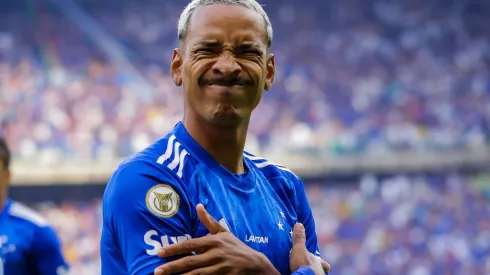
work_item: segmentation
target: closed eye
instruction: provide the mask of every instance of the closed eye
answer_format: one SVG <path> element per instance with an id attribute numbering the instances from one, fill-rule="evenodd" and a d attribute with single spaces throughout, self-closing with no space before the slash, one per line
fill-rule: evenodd
<path id="1" fill-rule="evenodd" d="M 208 48 L 201 48 L 203 49 L 199 49 L 195 50 L 195 53 L 215 53 L 215 50 Z"/>
<path id="2" fill-rule="evenodd" d="M 243 54 L 248 54 L 261 55 L 261 52 L 260 52 L 256 50 L 244 50 L 240 52 Z"/>

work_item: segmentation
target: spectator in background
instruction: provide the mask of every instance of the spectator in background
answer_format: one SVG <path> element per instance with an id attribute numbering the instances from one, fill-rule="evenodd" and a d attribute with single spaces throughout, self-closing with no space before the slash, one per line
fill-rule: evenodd
<path id="1" fill-rule="evenodd" d="M 7 198 L 7 191 L 10 178 L 9 166 L 10 162 L 10 153 L 8 148 L 4 139 L 0 137 L 0 274 L 31 275 L 63 275 L 67 274 L 68 267 L 61 252 L 61 247 L 55 232 L 49 225 L 47 220 L 34 211 L 22 205 Z"/>
<path id="2" fill-rule="evenodd" d="M 437 151 L 480 148 L 490 143 L 490 27 L 490 9 L 467 2 L 430 0 L 419 2 L 410 0 L 384 1 L 377 0 L 325 1 L 318 0 L 305 2 L 262 0 L 273 22 L 277 22 L 276 42 L 273 49 L 281 66 L 277 74 L 273 93 L 267 93 L 252 120 L 248 142 L 253 143 L 265 154 L 304 155 L 387 153 L 410 150 Z M 21 1 L 10 1 L 11 9 L 3 8 L 0 12 L 0 121 L 10 121 L 8 139 L 15 155 L 44 164 L 69 160 L 103 161 L 124 158 L 152 143 L 171 129 L 182 113 L 180 92 L 174 88 L 168 69 L 168 53 L 173 49 L 174 25 L 182 5 L 181 1 L 167 0 L 122 1 L 79 1 L 80 8 L 117 42 L 119 53 L 126 58 L 153 88 L 153 92 L 144 93 L 137 85 L 137 76 L 105 53 L 103 40 L 96 43 L 66 14 L 62 14 L 47 1 L 37 7 L 37 22 L 22 8 Z"/>

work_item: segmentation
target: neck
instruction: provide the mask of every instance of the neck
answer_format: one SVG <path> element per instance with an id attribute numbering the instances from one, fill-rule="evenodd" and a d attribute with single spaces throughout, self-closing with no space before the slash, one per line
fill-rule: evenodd
<path id="1" fill-rule="evenodd" d="M 248 127 L 249 119 L 244 120 L 238 127 L 234 127 L 226 128 L 213 125 L 197 119 L 184 117 L 183 123 L 190 136 L 214 158 L 219 163 L 233 173 L 237 173 L 240 174 L 245 172 L 243 161 L 243 155 Z"/>

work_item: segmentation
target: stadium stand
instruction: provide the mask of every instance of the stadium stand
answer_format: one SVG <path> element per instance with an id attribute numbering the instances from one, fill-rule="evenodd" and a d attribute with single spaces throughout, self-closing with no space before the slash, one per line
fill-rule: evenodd
<path id="1" fill-rule="evenodd" d="M 476 23 L 474 15 L 476 7 L 431 0 L 429 5 L 425 2 L 401 1 L 391 4 L 380 1 L 351 1 L 349 5 L 337 0 L 326 4 L 316 1 L 298 5 L 286 0 L 279 5 L 265 2 L 277 29 L 274 48 L 278 61 L 277 81 L 272 92 L 266 94 L 252 124 L 252 140 L 257 140 L 264 151 L 300 149 L 304 152 L 336 154 L 392 150 L 437 150 L 478 147 L 489 143 L 490 136 L 489 51 L 489 17 L 482 14 Z M 155 89 L 146 95 L 130 88 L 136 77 L 123 63 L 106 56 L 104 51 L 79 25 L 89 20 L 65 16 L 49 2 L 40 1 L 36 8 L 42 10 L 35 16 L 13 4 L 11 10 L 3 9 L 0 53 L 3 97 L 0 116 L 15 152 L 19 157 L 32 158 L 115 158 L 127 156 L 164 134 L 179 119 L 181 96 L 169 77 L 168 68 L 171 51 L 175 45 L 176 30 L 175 23 L 181 5 L 174 1 L 145 0 L 116 4 L 112 1 L 80 1 L 79 8 L 91 15 L 96 24 L 118 42 L 119 48 Z"/>
<path id="2" fill-rule="evenodd" d="M 304 156 L 317 162 L 325 157 L 334 158 L 333 165 L 343 156 L 356 160 L 372 154 L 376 157 L 367 164 L 378 169 L 381 163 L 395 162 L 397 153 L 416 153 L 432 159 L 437 173 L 399 174 L 399 170 L 385 170 L 386 175 L 370 174 L 313 178 L 305 181 L 315 215 L 322 252 L 333 268 L 332 274 L 404 274 L 415 275 L 438 274 L 490 274 L 490 175 L 487 169 L 465 172 L 439 167 L 450 156 L 465 162 L 461 151 L 473 156 L 481 152 L 488 161 L 490 141 L 490 5 L 484 1 L 412 0 L 383 1 L 379 0 L 262 1 L 273 22 L 276 36 L 273 45 L 278 69 L 275 86 L 266 94 L 252 121 L 248 145 L 268 156 Z M 78 173 L 64 173 L 62 181 L 103 185 L 101 179 L 111 172 L 116 162 L 142 148 L 169 130 L 180 117 L 182 97 L 168 74 L 171 50 L 176 46 L 176 20 L 184 4 L 180 1 L 141 0 L 137 1 L 93 0 L 9 1 L 0 4 L 0 133 L 8 139 L 18 165 L 32 171 L 75 161 L 76 172 L 87 163 L 105 163 L 99 177 L 79 179 Z M 13 186 L 12 194 L 35 206 L 51 220 L 60 234 L 68 261 L 72 264 L 74 274 L 99 274 L 100 201 L 96 199 L 75 200 L 60 194 L 55 202 L 42 202 L 19 191 L 20 186 Z M 31 177 L 22 184 L 33 185 L 42 180 L 45 195 L 56 193 L 58 187 L 48 174 Z M 348 161 L 345 166 L 357 172 L 357 167 Z M 423 159 L 415 158 L 413 162 L 423 167 Z M 21 177 L 26 176 L 23 169 L 17 169 Z M 406 169 L 403 160 L 398 168 Z M 305 167 L 312 163 L 299 162 Z"/>

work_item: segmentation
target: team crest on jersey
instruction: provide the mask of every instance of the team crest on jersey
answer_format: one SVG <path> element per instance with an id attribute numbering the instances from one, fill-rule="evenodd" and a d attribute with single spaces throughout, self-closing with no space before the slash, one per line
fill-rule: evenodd
<path id="1" fill-rule="evenodd" d="M 154 214 L 161 217 L 165 218 L 169 218 L 177 214 L 179 208 L 180 202 L 180 197 L 170 185 L 164 184 L 160 184 L 153 187 L 147 192 L 146 199 L 146 204 L 149 210 Z"/>

